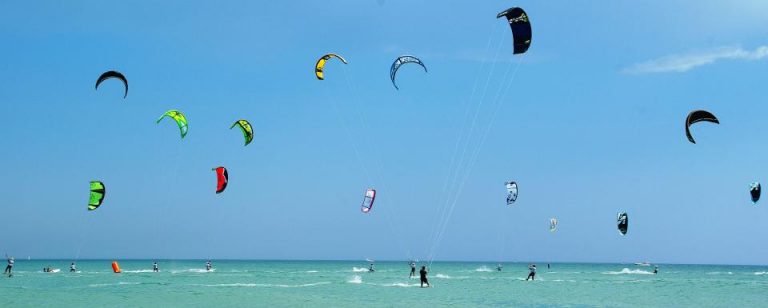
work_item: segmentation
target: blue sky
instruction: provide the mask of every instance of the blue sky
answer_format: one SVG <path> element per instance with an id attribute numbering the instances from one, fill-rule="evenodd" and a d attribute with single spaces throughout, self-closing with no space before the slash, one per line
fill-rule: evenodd
<path id="1" fill-rule="evenodd" d="M 768 209 L 749 203 L 748 184 L 753 181 L 768 181 L 766 134 L 765 73 L 768 68 L 768 4 L 762 1 L 629 1 L 489 1 L 381 1 L 203 2 L 6 1 L 0 4 L 0 167 L 1 249 L 19 257 L 106 258 L 404 259 L 621 262 L 734 263 L 765 264 Z M 524 57 L 513 56 L 510 30 L 495 14 L 513 5 L 526 9 L 533 25 L 533 43 Z M 702 123 L 692 129 L 698 144 L 689 144 L 684 133 L 685 115 L 695 109 L 707 109 L 719 117 L 721 125 Z M 429 67 L 428 73 L 407 65 L 398 73 L 399 92 L 391 86 L 388 71 L 393 60 L 401 54 L 416 54 Z M 86 212 L 88 180 L 101 179 L 109 189 L 103 206 L 97 212 Z M 189 133 L 183 141 L 172 123 L 153 123 L 167 109 L 180 109 L 189 119 Z M 126 74 L 131 88 L 125 100 L 119 82 L 108 81 L 95 92 L 92 86 L 101 72 L 114 69 Z M 350 64 L 328 63 L 325 82 L 314 79 L 314 61 L 327 52 L 342 54 Z M 239 118 L 249 119 L 255 130 L 255 142 L 243 148 L 241 133 L 228 127 Z M 227 166 L 231 182 L 224 194 L 216 195 L 212 166 Z M 370 186 L 380 191 L 373 211 L 367 215 L 358 210 L 364 190 Z M 512 208 L 505 205 L 504 181 L 517 180 L 521 196 Z M 630 233 L 622 238 L 615 229 L 615 214 L 624 210 L 630 214 Z M 548 232 L 549 217 L 560 220 L 558 233 Z M 440 241 L 433 239 L 442 222 L 446 224 Z"/>

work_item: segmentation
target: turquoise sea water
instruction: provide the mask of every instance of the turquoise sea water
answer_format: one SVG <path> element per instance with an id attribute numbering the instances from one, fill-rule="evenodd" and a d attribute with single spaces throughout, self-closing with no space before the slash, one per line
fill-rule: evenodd
<path id="1" fill-rule="evenodd" d="M 111 273 L 111 260 L 77 262 L 80 272 L 68 273 L 69 260 L 27 261 L 18 259 L 13 278 L 0 278 L 0 307 L 46 306 L 55 307 L 175 306 L 218 307 L 352 307 L 517 306 L 669 306 L 687 306 L 756 307 L 768 305 L 768 266 L 664 265 L 660 265 L 660 274 L 651 274 L 652 268 L 627 264 L 552 264 L 551 270 L 544 264 L 537 264 L 539 269 L 536 281 L 526 283 L 527 264 L 505 263 L 502 273 L 495 271 L 495 264 L 488 262 L 435 262 L 430 269 L 429 278 L 433 288 L 419 288 L 417 278 L 409 279 L 407 262 L 377 262 L 373 273 L 367 272 L 367 262 L 336 261 L 213 261 L 214 271 L 206 273 L 203 260 L 191 261 L 160 260 L 160 273 L 151 272 L 152 260 L 121 261 L 122 274 Z M 44 266 L 61 269 L 59 273 L 43 273 Z"/>

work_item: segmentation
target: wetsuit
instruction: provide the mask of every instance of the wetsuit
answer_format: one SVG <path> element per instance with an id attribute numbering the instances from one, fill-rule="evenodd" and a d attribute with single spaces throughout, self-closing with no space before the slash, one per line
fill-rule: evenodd
<path id="1" fill-rule="evenodd" d="M 155 272 L 159 272 L 159 268 L 156 262 L 153 265 L 153 271 Z"/>
<path id="2" fill-rule="evenodd" d="M 530 272 L 527 278 L 526 277 L 526 281 L 530 279 L 531 280 L 535 280 L 536 268 L 536 266 L 534 265 L 529 267 Z"/>
<path id="3" fill-rule="evenodd" d="M 9 258 L 7 261 L 8 263 L 7 267 L 5 269 L 4 274 L 12 274 L 12 269 L 14 264 L 14 260 L 13 258 Z"/>
<path id="4" fill-rule="evenodd" d="M 424 284 L 427 284 L 428 288 L 430 286 L 427 277 L 427 271 L 424 266 L 422 268 L 419 273 L 420 273 L 420 279 L 421 287 L 424 287 Z"/>

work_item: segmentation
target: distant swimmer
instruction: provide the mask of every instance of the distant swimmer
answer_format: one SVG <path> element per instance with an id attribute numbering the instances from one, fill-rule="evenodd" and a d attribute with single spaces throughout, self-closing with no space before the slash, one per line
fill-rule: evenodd
<path id="1" fill-rule="evenodd" d="M 536 269 L 536 265 L 535 264 L 531 264 L 529 267 L 529 274 L 527 278 L 526 277 L 526 281 L 531 280 L 535 280 Z"/>
<path id="2" fill-rule="evenodd" d="M 369 272 L 373 272 L 375 271 L 374 266 L 374 265 L 375 264 L 371 263 L 370 262 L 369 269 L 368 268 Z"/>
<path id="3" fill-rule="evenodd" d="M 76 272 L 77 270 L 76 265 L 73 261 L 70 266 L 70 270 L 68 271 L 72 272 Z"/>
<path id="4" fill-rule="evenodd" d="M 206 263 L 206 271 L 211 271 L 212 269 L 212 264 L 210 260 L 209 259 Z"/>
<path id="5" fill-rule="evenodd" d="M 549 269 L 551 268 L 549 262 L 547 265 L 548 270 Z"/>
<path id="6" fill-rule="evenodd" d="M 410 272 L 409 278 L 414 277 L 416 274 L 416 263 L 412 261 L 409 264 L 411 269 Z"/>
<path id="7" fill-rule="evenodd" d="M 153 272 L 159 272 L 159 268 L 157 262 L 154 262 L 153 265 Z"/>
<path id="8" fill-rule="evenodd" d="M 496 268 L 497 270 L 497 271 L 501 272 L 503 268 L 504 267 L 500 264 L 498 264 Z"/>
<path id="9" fill-rule="evenodd" d="M 6 253 L 7 263 L 8 263 L 6 268 L 5 269 L 4 274 L 7 274 L 10 278 L 12 275 L 12 270 L 15 261 L 13 257 L 8 257 L 8 255 Z"/>
<path id="10" fill-rule="evenodd" d="M 653 272 L 653 274 L 658 274 L 658 266 L 655 266 Z"/>

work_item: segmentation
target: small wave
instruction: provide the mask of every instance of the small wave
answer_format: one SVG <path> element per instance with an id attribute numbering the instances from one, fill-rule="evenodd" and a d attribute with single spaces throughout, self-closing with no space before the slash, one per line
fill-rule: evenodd
<path id="1" fill-rule="evenodd" d="M 439 274 L 439 273 L 435 275 L 435 278 L 446 279 L 451 279 L 452 277 L 447 275 L 441 274 Z"/>
<path id="2" fill-rule="evenodd" d="M 369 272 L 369 269 L 367 268 L 363 268 L 353 267 L 352 271 L 355 272 Z"/>
<path id="3" fill-rule="evenodd" d="M 246 283 L 233 283 L 225 284 L 203 285 L 209 287 L 267 287 L 290 288 L 296 288 L 316 286 L 330 284 L 330 282 L 318 282 L 316 283 L 310 283 L 297 285 L 275 284 L 268 284 Z"/>
<path id="4" fill-rule="evenodd" d="M 126 273 L 149 273 L 153 272 L 153 270 L 147 269 L 145 270 L 124 270 L 121 272 Z"/>
<path id="5" fill-rule="evenodd" d="M 126 285 L 135 285 L 142 284 L 139 282 L 117 282 L 119 283 L 114 283 L 96 284 L 90 284 L 87 286 L 92 287 L 105 287 L 109 286 Z"/>
<path id="6" fill-rule="evenodd" d="M 708 272 L 705 274 L 710 275 L 733 275 L 733 272 L 719 272 L 715 271 L 717 272 Z"/>
<path id="7" fill-rule="evenodd" d="M 195 268 L 191 268 L 193 269 L 179 270 L 175 270 L 170 272 L 174 274 L 181 273 L 207 273 L 214 272 L 217 270 L 214 268 L 210 270 Z"/>
<path id="8" fill-rule="evenodd" d="M 768 272 L 764 271 L 762 272 L 754 272 L 754 275 L 768 275 Z"/>
<path id="9" fill-rule="evenodd" d="M 357 275 L 356 275 L 352 277 L 346 282 L 349 283 L 358 284 L 362 284 L 363 282 L 361 276 Z"/>
<path id="10" fill-rule="evenodd" d="M 638 269 L 631 270 L 627 268 L 623 268 L 621 271 L 615 272 L 616 271 L 603 272 L 603 274 L 615 275 L 626 274 L 636 274 L 649 275 L 653 275 L 653 273 L 651 272 Z"/>
<path id="11" fill-rule="evenodd" d="M 485 266 L 481 266 L 481 267 L 474 270 L 477 272 L 493 272 L 493 270 Z"/>
<path id="12" fill-rule="evenodd" d="M 381 284 L 381 286 L 388 287 L 420 287 L 420 284 L 416 284 L 400 283 L 391 283 L 387 284 Z"/>
<path id="13" fill-rule="evenodd" d="M 311 270 L 307 271 L 304 272 L 308 273 L 317 273 L 320 271 L 314 270 Z"/>

